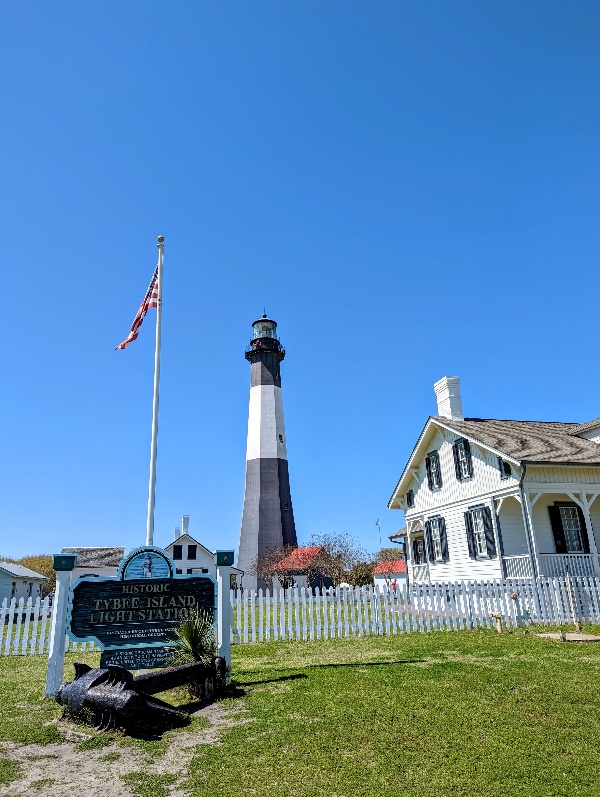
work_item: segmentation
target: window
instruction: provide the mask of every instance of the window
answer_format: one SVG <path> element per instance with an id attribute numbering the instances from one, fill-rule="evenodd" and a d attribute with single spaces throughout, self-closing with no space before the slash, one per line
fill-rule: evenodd
<path id="1" fill-rule="evenodd" d="M 406 493 L 406 505 L 409 509 L 414 507 L 414 493 L 412 489 Z"/>
<path id="2" fill-rule="evenodd" d="M 173 559 L 176 560 L 181 560 L 182 558 L 182 545 L 174 545 L 173 548 Z"/>
<path id="3" fill-rule="evenodd" d="M 427 520 L 425 524 L 425 540 L 428 560 L 433 563 L 440 562 L 445 562 L 449 561 L 445 519 L 438 515 Z"/>
<path id="4" fill-rule="evenodd" d="M 208 573 L 208 569 L 206 568 L 201 568 L 201 573 L 205 574 Z"/>
<path id="5" fill-rule="evenodd" d="M 562 503 L 556 502 L 554 506 L 548 506 L 555 545 L 556 553 L 589 553 L 589 541 L 585 521 L 581 509 L 573 503 Z"/>
<path id="6" fill-rule="evenodd" d="M 483 558 L 490 558 L 496 556 L 496 546 L 491 509 L 486 506 L 476 506 L 469 509 L 465 514 L 465 523 L 468 549 L 470 558 L 474 559 Z"/>
<path id="7" fill-rule="evenodd" d="M 192 568 L 188 568 L 186 572 L 187 572 L 188 575 L 191 575 L 193 572 Z"/>
<path id="8" fill-rule="evenodd" d="M 483 514 L 483 509 L 479 509 L 472 512 L 473 530 L 475 545 L 475 549 L 477 556 L 487 556 L 487 550 L 484 519 Z"/>
<path id="9" fill-rule="evenodd" d="M 16 582 L 12 582 L 11 597 L 11 598 L 15 597 L 16 589 Z"/>
<path id="10" fill-rule="evenodd" d="M 188 545 L 188 560 L 195 560 L 197 555 L 197 546 L 195 545 Z"/>
<path id="11" fill-rule="evenodd" d="M 436 490 L 442 488 L 442 482 L 439 455 L 437 451 L 432 451 L 426 457 L 426 466 L 428 485 L 430 490 Z"/>
<path id="12" fill-rule="evenodd" d="M 459 481 L 464 481 L 473 477 L 472 457 L 469 443 L 464 437 L 456 440 L 453 446 L 453 453 L 455 466 L 456 476 Z"/>
<path id="13" fill-rule="evenodd" d="M 180 568 L 176 568 L 176 575 L 178 575 L 182 574 L 182 569 Z"/>
<path id="14" fill-rule="evenodd" d="M 424 540 L 422 537 L 417 539 L 413 540 L 413 564 L 426 564 L 426 558 Z"/>
<path id="15" fill-rule="evenodd" d="M 439 518 L 435 518 L 431 520 L 431 531 L 433 547 L 434 557 L 436 561 L 442 559 L 441 551 L 440 520 Z"/>
<path id="16" fill-rule="evenodd" d="M 560 506 L 559 508 L 566 542 L 567 551 L 572 552 L 578 552 L 583 553 L 584 549 L 582 539 L 582 531 L 576 507 Z"/>
<path id="17" fill-rule="evenodd" d="M 512 470 L 510 464 L 504 460 L 500 457 L 498 457 L 498 465 L 500 472 L 500 477 L 502 480 L 510 478 L 512 474 Z"/>

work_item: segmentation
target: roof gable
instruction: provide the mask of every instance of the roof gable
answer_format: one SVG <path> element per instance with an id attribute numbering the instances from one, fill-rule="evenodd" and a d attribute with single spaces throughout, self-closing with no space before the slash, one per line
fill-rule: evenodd
<path id="1" fill-rule="evenodd" d="M 45 576 L 19 564 L 2 561 L 0 564 L 0 570 L 2 570 L 11 576 L 41 580 L 47 580 L 49 579 Z"/>
<path id="2" fill-rule="evenodd" d="M 214 553 L 207 548 L 188 533 L 185 533 L 172 542 L 165 546 L 164 550 L 168 551 L 173 548 L 174 545 L 179 545 L 183 542 L 186 544 L 194 544 L 203 550 L 212 557 L 214 557 Z"/>
<path id="3" fill-rule="evenodd" d="M 435 428 L 447 429 L 466 439 L 519 466 L 524 463 L 558 465 L 591 465 L 600 466 L 600 451 L 597 443 L 577 436 L 580 432 L 594 428 L 596 421 L 581 425 L 572 423 L 466 418 L 460 421 L 432 415 L 426 423 L 388 504 L 389 509 L 409 487 L 406 481 L 412 469 L 419 465 L 427 452 L 427 445 Z"/>

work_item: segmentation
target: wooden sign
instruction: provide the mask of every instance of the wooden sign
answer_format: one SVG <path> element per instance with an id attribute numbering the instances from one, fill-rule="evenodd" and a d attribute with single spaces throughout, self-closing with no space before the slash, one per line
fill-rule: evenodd
<path id="1" fill-rule="evenodd" d="M 142 548 L 133 552 L 122 561 L 116 578 L 81 578 L 73 585 L 67 626 L 69 637 L 79 641 L 95 641 L 102 649 L 136 648 L 152 646 L 163 647 L 174 637 L 173 630 L 191 613 L 205 609 L 215 614 L 217 593 L 215 580 L 210 575 L 173 575 L 173 564 L 165 552 L 157 548 Z M 136 663 L 134 668 L 141 669 Z"/>

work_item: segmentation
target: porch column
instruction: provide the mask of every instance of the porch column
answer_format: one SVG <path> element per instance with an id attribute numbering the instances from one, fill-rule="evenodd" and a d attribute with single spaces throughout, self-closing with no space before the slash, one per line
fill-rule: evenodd
<path id="1" fill-rule="evenodd" d="M 409 527 L 408 521 L 406 525 L 405 552 L 405 559 L 406 577 L 407 583 L 412 581 L 412 542 Z"/>
<path id="2" fill-rule="evenodd" d="M 592 555 L 593 569 L 596 576 L 600 575 L 600 569 L 598 559 L 598 551 L 593 530 L 590 512 L 590 508 L 596 496 L 595 495 L 591 502 L 588 502 L 586 491 L 582 489 L 580 492 L 581 498 L 581 507 L 585 522 L 590 552 Z"/>
<path id="3" fill-rule="evenodd" d="M 504 560 L 503 546 L 502 542 L 498 516 L 499 513 L 496 506 L 496 499 L 493 495 L 490 500 L 490 504 L 492 524 L 492 528 L 494 533 L 497 555 L 500 567 L 500 575 L 501 579 L 506 579 L 506 570 Z"/>
<path id="4" fill-rule="evenodd" d="M 522 505 L 522 510 L 525 527 L 526 537 L 531 558 L 534 565 L 534 577 L 541 575 L 540 571 L 539 554 L 537 545 L 536 534 L 533 519 L 533 512 L 528 489 L 522 489 L 522 495 L 525 501 Z"/>

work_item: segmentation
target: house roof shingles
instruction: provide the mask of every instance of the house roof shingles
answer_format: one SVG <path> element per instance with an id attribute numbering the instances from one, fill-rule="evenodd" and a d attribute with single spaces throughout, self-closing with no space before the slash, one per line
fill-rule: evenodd
<path id="1" fill-rule="evenodd" d="M 373 571 L 373 575 L 387 575 L 406 574 L 406 565 L 404 560 L 392 560 L 390 561 L 385 561 L 379 562 Z"/>
<path id="2" fill-rule="evenodd" d="M 69 547 L 61 549 L 61 553 L 77 553 L 78 557 L 76 563 L 76 567 L 111 567 L 118 566 L 124 558 L 125 551 L 125 547 Z"/>
<path id="3" fill-rule="evenodd" d="M 595 442 L 575 436 L 581 429 L 581 424 L 551 422 L 504 420 L 469 418 L 459 421 L 437 416 L 432 419 L 495 449 L 517 460 L 534 463 L 600 465 L 600 446 Z"/>
<path id="4" fill-rule="evenodd" d="M 24 578 L 30 578 L 41 580 L 48 580 L 46 576 L 16 563 L 11 563 L 3 561 L 0 561 L 0 570 L 3 570 L 14 576 Z"/>

